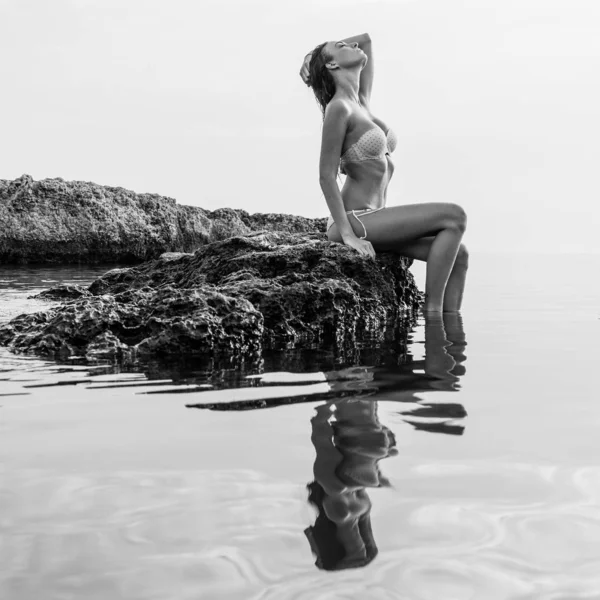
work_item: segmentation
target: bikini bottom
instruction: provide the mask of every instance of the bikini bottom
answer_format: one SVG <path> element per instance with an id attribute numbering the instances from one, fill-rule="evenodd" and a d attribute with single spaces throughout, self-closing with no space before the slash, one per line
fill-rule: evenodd
<path id="1" fill-rule="evenodd" d="M 354 210 L 346 211 L 347 216 L 348 215 L 352 214 L 362 226 L 364 231 L 364 236 L 362 236 L 358 239 L 366 239 L 367 233 L 365 226 L 362 222 L 358 217 L 367 214 L 376 212 L 382 210 L 387 207 L 379 207 L 381 208 L 373 209 L 370 208 L 366 209 Z M 327 232 L 334 223 L 334 222 L 331 214 L 327 222 Z"/>

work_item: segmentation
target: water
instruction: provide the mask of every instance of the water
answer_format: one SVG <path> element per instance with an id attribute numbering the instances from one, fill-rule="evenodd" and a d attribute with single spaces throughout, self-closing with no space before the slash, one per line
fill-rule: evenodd
<path id="1" fill-rule="evenodd" d="M 274 353 L 242 372 L 233 365 L 153 364 L 126 371 L 106 365 L 61 364 L 0 351 L 0 565 L 0 598 L 8 600 L 123 599 L 405 599 L 409 600 L 518 599 L 570 600 L 600 598 L 600 403 L 595 381 L 600 333 L 600 256 L 481 255 L 473 256 L 462 320 L 420 323 L 410 335 L 409 346 L 357 352 L 351 357 L 324 352 Z M 108 268 L 0 268 L 0 320 L 40 308 L 40 302 L 25 297 L 60 282 L 87 283 Z"/>

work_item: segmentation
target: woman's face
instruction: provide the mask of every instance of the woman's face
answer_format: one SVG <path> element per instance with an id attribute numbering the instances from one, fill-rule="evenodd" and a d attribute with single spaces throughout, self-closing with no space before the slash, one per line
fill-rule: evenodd
<path id="1" fill-rule="evenodd" d="M 324 48 L 324 52 L 330 55 L 331 59 L 328 63 L 333 62 L 342 68 L 347 68 L 354 67 L 358 65 L 364 66 L 367 61 L 367 55 L 359 48 L 358 43 L 347 44 L 343 41 L 329 41 Z"/>

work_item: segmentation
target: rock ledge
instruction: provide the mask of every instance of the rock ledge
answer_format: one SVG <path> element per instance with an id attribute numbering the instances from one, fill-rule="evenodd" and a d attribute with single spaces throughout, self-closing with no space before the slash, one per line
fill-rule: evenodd
<path id="1" fill-rule="evenodd" d="M 138 194 L 120 187 L 103 186 L 90 182 L 68 181 L 58 178 L 35 181 L 28 174 L 14 180 L 0 180 L 0 264 L 53 263 L 76 263 L 87 264 L 120 263 L 133 264 L 156 258 L 166 252 L 192 252 L 205 244 L 235 236 L 246 235 L 258 230 L 302 233 L 325 232 L 326 219 L 310 219 L 298 216 L 278 214 L 250 214 L 245 211 L 226 208 L 210 211 L 194 206 L 177 205 L 174 199 L 154 194 Z"/>
<path id="2" fill-rule="evenodd" d="M 207 243 L 193 253 L 169 253 L 134 267 L 114 269 L 93 282 L 89 287 L 63 286 L 41 293 L 39 297 L 61 301 L 60 305 L 39 313 L 23 315 L 0 327 L 0 343 L 15 352 L 32 353 L 57 358 L 80 356 L 90 359 L 115 358 L 131 361 L 160 356 L 200 355 L 210 359 L 220 355 L 253 356 L 268 348 L 320 348 L 331 345 L 339 347 L 364 343 L 377 344 L 398 335 L 404 335 L 414 320 L 414 312 L 420 304 L 421 296 L 408 269 L 411 261 L 390 253 L 378 254 L 375 259 L 362 256 L 349 247 L 329 242 L 319 233 L 263 232 Z"/>

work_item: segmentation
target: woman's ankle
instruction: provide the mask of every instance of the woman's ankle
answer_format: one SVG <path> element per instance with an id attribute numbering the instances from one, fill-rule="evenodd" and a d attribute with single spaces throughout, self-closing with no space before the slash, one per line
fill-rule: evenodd
<path id="1" fill-rule="evenodd" d="M 423 313 L 437 313 L 441 314 L 443 312 L 443 308 L 441 304 L 435 303 L 425 303 L 422 308 Z"/>

